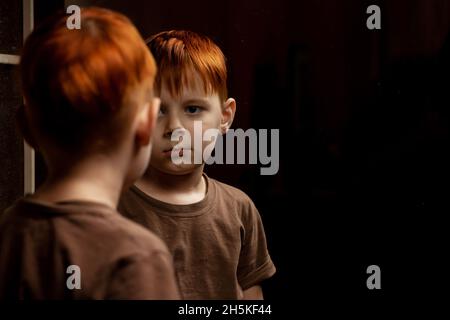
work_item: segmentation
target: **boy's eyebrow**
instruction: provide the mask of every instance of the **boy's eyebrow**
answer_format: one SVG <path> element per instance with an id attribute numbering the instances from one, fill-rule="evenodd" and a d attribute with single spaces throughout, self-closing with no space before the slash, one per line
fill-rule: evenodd
<path id="1" fill-rule="evenodd" d="M 184 104 L 208 104 L 208 100 L 205 98 L 195 98 L 193 99 L 189 99 L 184 101 Z"/>

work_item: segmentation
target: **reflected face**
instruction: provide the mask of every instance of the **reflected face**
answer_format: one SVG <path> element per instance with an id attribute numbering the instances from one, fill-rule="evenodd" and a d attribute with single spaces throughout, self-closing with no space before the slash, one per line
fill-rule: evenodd
<path id="1" fill-rule="evenodd" d="M 219 97 L 217 93 L 208 94 L 204 91 L 200 77 L 197 74 L 189 87 L 182 90 L 179 96 L 173 96 L 163 84 L 160 93 L 161 105 L 153 138 L 153 148 L 150 163 L 150 167 L 169 174 L 180 175 L 189 173 L 199 167 L 203 166 L 203 160 L 201 164 L 194 164 L 194 152 L 197 152 L 198 159 L 203 159 L 203 150 L 212 142 L 210 141 L 203 141 L 202 137 L 204 132 L 209 129 L 219 129 L 222 115 L 222 105 Z M 191 159 L 190 164 L 175 164 L 172 160 L 171 156 L 173 147 L 179 145 L 179 141 L 171 141 L 172 134 L 176 129 L 188 131 L 190 138 L 190 147 L 189 143 L 185 146 L 177 150 L 180 156 L 187 151 L 191 151 Z M 194 140 L 202 141 L 201 148 L 194 149 Z M 194 122 L 201 121 L 201 130 L 194 130 Z"/>

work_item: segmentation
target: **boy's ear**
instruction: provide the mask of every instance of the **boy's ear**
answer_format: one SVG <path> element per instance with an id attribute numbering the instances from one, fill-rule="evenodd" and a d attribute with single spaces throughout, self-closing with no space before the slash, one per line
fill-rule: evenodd
<path id="1" fill-rule="evenodd" d="M 36 141 L 31 133 L 30 127 L 29 127 L 25 109 L 26 108 L 24 104 L 21 104 L 18 109 L 16 113 L 16 123 L 17 125 L 19 130 L 23 136 L 24 139 L 32 148 L 37 150 L 38 148 Z"/>
<path id="2" fill-rule="evenodd" d="M 140 146 L 145 146 L 149 144 L 152 136 L 159 110 L 161 101 L 159 98 L 153 98 L 151 102 L 149 102 L 143 107 L 138 116 L 138 123 L 136 133 L 136 139 Z"/>
<path id="3" fill-rule="evenodd" d="M 220 128 L 222 134 L 225 134 L 231 126 L 232 123 L 234 119 L 234 117 L 236 110 L 236 103 L 235 99 L 231 98 L 228 98 L 225 102 L 222 109 L 222 114 Z"/>

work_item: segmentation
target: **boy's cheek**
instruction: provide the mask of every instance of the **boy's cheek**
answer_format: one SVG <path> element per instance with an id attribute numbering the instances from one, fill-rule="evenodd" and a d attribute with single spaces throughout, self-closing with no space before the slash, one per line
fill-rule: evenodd
<path id="1" fill-rule="evenodd" d="M 164 131 L 164 127 L 162 122 L 157 120 L 156 125 L 154 131 L 154 133 L 153 133 L 155 137 L 163 136 L 162 135 Z"/>

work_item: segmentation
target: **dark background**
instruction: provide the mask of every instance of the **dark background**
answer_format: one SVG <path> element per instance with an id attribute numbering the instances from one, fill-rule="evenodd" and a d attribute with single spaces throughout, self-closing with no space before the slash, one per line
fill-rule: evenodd
<path id="1" fill-rule="evenodd" d="M 23 172 L 24 159 L 23 150 L 23 140 L 16 129 L 15 120 L 15 109 L 21 104 L 22 100 L 20 89 L 18 83 L 18 66 L 10 64 L 0 64 L 0 166 L 1 170 L 0 177 L 0 213 L 19 196 L 23 194 L 23 183 L 24 179 Z M 0 1 L 0 54 L 19 55 L 23 40 L 22 25 L 22 5 L 21 1 L 9 1 Z"/>
<path id="2" fill-rule="evenodd" d="M 243 189 L 254 200 L 264 221 L 270 252 L 278 270 L 276 276 L 264 283 L 265 296 L 270 299 L 304 298 L 303 302 L 329 298 L 374 303 L 406 297 L 431 296 L 448 287 L 448 230 L 445 218 L 449 211 L 449 175 L 450 39 L 444 44 L 450 29 L 450 0 L 348 1 L 287 1 L 205 1 L 66 1 L 36 1 L 36 20 L 70 4 L 103 6 L 120 11 L 130 17 L 144 37 L 167 29 L 189 29 L 209 36 L 220 46 L 228 59 L 230 95 L 237 100 L 238 106 L 233 128 L 280 128 L 280 170 L 276 176 L 260 176 L 258 165 L 217 165 L 207 168 L 208 175 Z M 380 265 L 382 290 L 369 291 L 366 287 L 366 268 L 373 264 Z M 366 9 L 372 3 L 381 7 L 381 30 L 368 30 Z M 46 174 L 39 164 L 38 181 Z"/>

